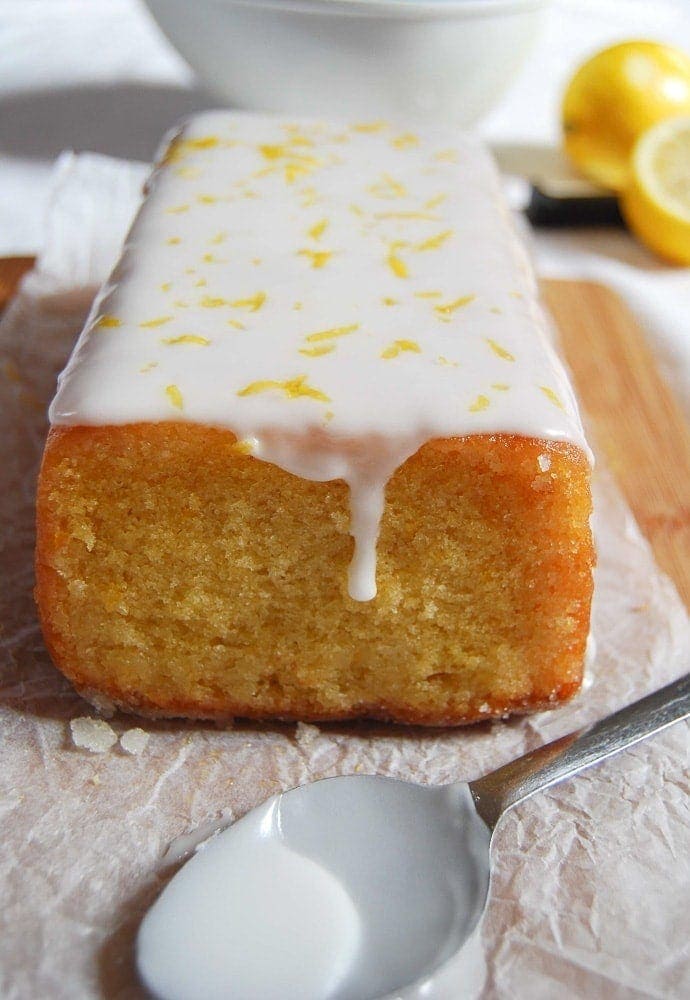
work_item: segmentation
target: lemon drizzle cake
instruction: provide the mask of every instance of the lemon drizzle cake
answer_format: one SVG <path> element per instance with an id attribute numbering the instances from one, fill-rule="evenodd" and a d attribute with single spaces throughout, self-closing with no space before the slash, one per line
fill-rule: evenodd
<path id="1" fill-rule="evenodd" d="M 82 691 L 104 693 L 126 707 L 165 714 L 270 716 L 320 718 L 368 715 L 412 721 L 458 722 L 561 700 L 578 688 L 588 624 L 592 555 L 589 525 L 589 454 L 569 382 L 549 342 L 530 264 L 512 229 L 491 160 L 478 144 L 466 137 L 404 132 L 378 122 L 339 126 L 214 111 L 188 122 L 170 142 L 113 275 L 103 288 L 59 385 L 39 491 L 38 601 L 53 657 Z M 147 584 L 146 574 L 164 567 L 179 584 L 177 598 Z M 537 635 L 550 618 L 562 623 L 560 647 L 546 650 Z M 407 560 L 413 538 L 425 539 L 418 578 Z M 186 523 L 191 532 L 204 525 L 192 551 L 177 545 Z M 485 557 L 469 558 L 473 538 L 486 535 Z M 513 552 L 511 536 L 529 535 L 531 548 Z M 494 621 L 492 604 L 520 621 Z M 447 548 L 452 539 L 461 540 L 467 559 Z M 165 477 L 180 459 L 174 484 Z"/>

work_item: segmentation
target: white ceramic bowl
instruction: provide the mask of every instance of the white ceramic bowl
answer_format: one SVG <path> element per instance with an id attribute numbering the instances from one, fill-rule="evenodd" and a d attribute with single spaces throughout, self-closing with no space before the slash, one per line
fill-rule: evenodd
<path id="1" fill-rule="evenodd" d="M 379 116 L 413 121 L 439 119 L 462 125 L 470 124 L 488 111 L 507 88 L 524 61 L 539 30 L 548 0 L 145 0 L 162 29 L 202 79 L 222 98 L 237 107 L 299 114 L 367 118 Z"/>

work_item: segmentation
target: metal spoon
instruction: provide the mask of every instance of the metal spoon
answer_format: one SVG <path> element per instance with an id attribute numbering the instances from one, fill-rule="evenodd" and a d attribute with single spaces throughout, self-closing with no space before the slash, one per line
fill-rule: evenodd
<path id="1" fill-rule="evenodd" d="M 138 945 L 138 965 L 144 981 L 158 997 L 191 1000 L 206 995 L 193 989 L 209 960 L 206 938 L 184 968 L 194 970 L 189 991 L 184 987 L 182 974 L 176 977 L 174 989 L 161 986 L 149 955 L 164 955 L 171 925 L 176 927 L 175 949 L 186 947 L 191 938 L 179 921 L 195 923 L 194 865 L 200 873 L 214 863 L 213 853 L 251 839 L 257 843 L 276 838 L 291 851 L 311 860 L 337 879 L 352 901 L 360 919 L 361 933 L 357 957 L 344 977 L 318 1000 L 373 1000 L 384 997 L 429 997 L 436 971 L 461 950 L 481 921 L 489 895 L 491 838 L 501 817 L 518 803 L 690 715 L 690 674 L 596 723 L 539 748 L 475 781 L 440 787 L 426 787 L 378 776 L 352 776 L 327 779 L 291 790 L 266 802 L 216 838 L 209 849 L 193 858 L 171 882 L 142 923 Z M 192 901 L 171 917 L 169 901 L 175 893 Z M 281 996 L 305 996 L 285 983 Z M 259 992 L 242 1000 L 255 1000 L 268 994 Z"/>

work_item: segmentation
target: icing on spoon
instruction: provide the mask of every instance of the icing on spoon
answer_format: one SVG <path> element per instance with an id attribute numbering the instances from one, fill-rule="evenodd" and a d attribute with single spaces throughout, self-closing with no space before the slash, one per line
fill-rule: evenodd
<path id="1" fill-rule="evenodd" d="M 476 958 L 477 932 L 489 892 L 491 836 L 504 813 L 536 792 L 550 786 L 690 715 L 690 674 L 591 726 L 537 749 L 476 781 L 433 788 L 376 776 L 328 778 L 274 797 L 211 841 L 171 881 L 143 921 L 138 937 L 137 964 L 145 984 L 160 1000 L 278 1000 L 359 1000 L 457 997 L 458 983 L 468 998 L 481 986 Z M 450 994 L 440 985 L 453 960 L 453 990 Z"/>

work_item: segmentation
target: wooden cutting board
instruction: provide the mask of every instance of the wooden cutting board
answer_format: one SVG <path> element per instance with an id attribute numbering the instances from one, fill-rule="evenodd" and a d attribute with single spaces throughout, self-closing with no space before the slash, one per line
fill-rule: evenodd
<path id="1" fill-rule="evenodd" d="M 542 283 L 542 294 L 556 322 L 560 335 L 562 352 L 571 371 L 580 402 L 593 429 L 595 447 L 614 475 L 641 529 L 650 542 L 659 565 L 672 578 L 687 607 L 690 608 L 690 430 L 675 396 L 660 376 L 652 354 L 632 314 L 612 291 L 601 285 L 587 282 L 547 281 Z"/>
<path id="2" fill-rule="evenodd" d="M 670 575 L 690 609 L 690 432 L 677 401 L 660 376 L 643 335 L 629 311 L 612 291 L 596 283 L 548 280 L 542 283 L 542 293 L 560 332 L 562 350 L 573 376 L 577 393 L 593 430 L 597 448 L 611 470 L 639 525 L 650 542 L 659 565 Z M 0 310 L 6 305 L 25 271 L 32 266 L 32 258 L 0 259 Z"/>

